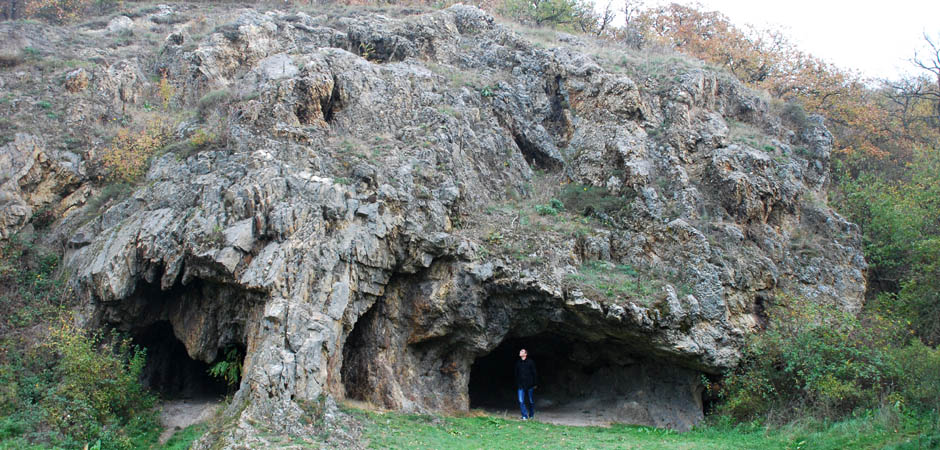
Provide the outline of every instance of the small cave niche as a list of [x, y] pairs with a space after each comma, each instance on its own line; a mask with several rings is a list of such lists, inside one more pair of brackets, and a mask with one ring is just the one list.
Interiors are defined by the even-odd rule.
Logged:
[[299, 79], [294, 88], [294, 94], [297, 100], [294, 106], [294, 114], [300, 124], [309, 125], [324, 123], [329, 124], [333, 122], [334, 115], [343, 108], [340, 91], [340, 81], [334, 76], [332, 81], [329, 93], [325, 92], [327, 85], [319, 81], [314, 81], [306, 79]]
[[[210, 364], [190, 358], [184, 344], [174, 335], [172, 325], [167, 321], [160, 321], [132, 332], [133, 343], [147, 350], [147, 361], [141, 375], [141, 381], [144, 386], [158, 393], [165, 399], [193, 399], [216, 398], [229, 394], [232, 387], [223, 379], [214, 377], [209, 374]], [[225, 349], [219, 351], [219, 358], [224, 358]], [[240, 348], [239, 355], [244, 355], [244, 349]]]
[[379, 64], [403, 61], [408, 56], [413, 56], [414, 51], [409, 51], [406, 46], [402, 46], [398, 37], [371, 37], [365, 38], [357, 33], [351, 33], [348, 35], [349, 41], [349, 50], [370, 62]]
[[328, 123], [333, 123], [334, 114], [342, 108], [341, 98], [339, 88], [340, 82], [335, 75], [333, 78], [333, 87], [329, 97], [321, 98], [321, 105], [320, 105], [324, 121]]
[[554, 172], [560, 170], [562, 166], [561, 162], [551, 157], [537, 145], [527, 138], [523, 132], [512, 131], [512, 135], [513, 139], [528, 164], [533, 168], [550, 172]]
[[373, 392], [372, 380], [369, 375], [372, 369], [372, 362], [374, 355], [374, 345], [370, 345], [372, 334], [381, 305], [376, 303], [358, 319], [347, 337], [344, 345], [341, 372], [341, 379], [345, 398], [362, 401], [368, 401]]

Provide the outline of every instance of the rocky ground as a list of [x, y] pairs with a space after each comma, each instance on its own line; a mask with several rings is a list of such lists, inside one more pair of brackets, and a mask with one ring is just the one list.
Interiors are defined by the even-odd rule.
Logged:
[[162, 444], [166, 443], [174, 433], [195, 424], [205, 423], [211, 420], [216, 413], [220, 403], [218, 400], [171, 400], [162, 403], [159, 407], [161, 411], [160, 418], [160, 424], [164, 429], [159, 438], [159, 442]]
[[[1, 71], [0, 236], [40, 230], [46, 241], [63, 246], [84, 325], [109, 327], [168, 344], [150, 379], [202, 388], [188, 368], [216, 362], [233, 350], [244, 363], [239, 388], [219, 430], [206, 436], [199, 445], [235, 447], [267, 442], [259, 429], [314, 439], [355, 440], [331, 402], [346, 397], [401, 411], [465, 411], [476, 401], [473, 386], [500, 389], [504, 354], [525, 345], [544, 368], [558, 407], [596, 400], [626, 412], [614, 419], [686, 430], [702, 418], [702, 378], [735, 365], [743, 336], [762, 327], [762, 309], [780, 297], [797, 295], [858, 310], [865, 282], [858, 230], [825, 205], [831, 137], [820, 119], [767, 101], [726, 74], [669, 55], [639, 54], [586, 38], [545, 31], [513, 30], [476, 8], [460, 5], [437, 11], [321, 8], [285, 11], [168, 4], [68, 27], [23, 23], [0, 23], [4, 49], [22, 59]], [[121, 134], [165, 133], [139, 178], [115, 179], [104, 162]]]

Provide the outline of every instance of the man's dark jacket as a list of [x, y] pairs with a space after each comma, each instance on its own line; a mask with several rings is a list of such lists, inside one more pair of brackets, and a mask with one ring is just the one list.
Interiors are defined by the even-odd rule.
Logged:
[[537, 371], [534, 362], [530, 359], [521, 360], [521, 359], [516, 362], [515, 369], [515, 380], [518, 388], [523, 389], [528, 389], [538, 385]]

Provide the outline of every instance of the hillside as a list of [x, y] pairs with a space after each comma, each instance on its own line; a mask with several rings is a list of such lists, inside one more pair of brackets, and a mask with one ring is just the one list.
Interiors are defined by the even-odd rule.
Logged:
[[[301, 12], [169, 3], [65, 27], [26, 22], [0, 22], [8, 64], [1, 69], [0, 236], [62, 251], [61, 269], [75, 323], [82, 329], [117, 330], [148, 350], [143, 384], [166, 398], [216, 396], [235, 391], [216, 428], [197, 443], [202, 448], [261, 445], [270, 433], [362, 445], [356, 430], [342, 430], [348, 414], [334, 408], [335, 400], [349, 399], [400, 412], [449, 413], [514, 407], [509, 367], [519, 347], [527, 347], [542, 369], [541, 408], [576, 412], [589, 407], [603, 420], [688, 431], [704, 418], [704, 383], [737, 366], [747, 337], [767, 326], [767, 309], [793, 296], [856, 314], [863, 305], [866, 266], [858, 228], [827, 206], [832, 138], [820, 116], [783, 115], [783, 107], [719, 70], [674, 55], [638, 54], [583, 36], [505, 26], [480, 9], [459, 4], [442, 10], [312, 8]], [[231, 389], [205, 373], [222, 361], [236, 368]]]

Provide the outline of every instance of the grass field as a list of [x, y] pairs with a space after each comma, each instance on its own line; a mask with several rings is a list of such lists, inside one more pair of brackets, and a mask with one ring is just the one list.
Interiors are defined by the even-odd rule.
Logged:
[[533, 448], [602, 449], [842, 449], [872, 448], [921, 449], [940, 448], [940, 428], [936, 417], [912, 416], [889, 411], [879, 411], [839, 423], [829, 424], [812, 421], [775, 428], [757, 426], [726, 426], [712, 425], [684, 433], [642, 426], [580, 427], [545, 424], [534, 421], [526, 422], [486, 416], [455, 417], [377, 413], [354, 409], [346, 411], [365, 424], [364, 436], [370, 448], [445, 449], [529, 449]]

